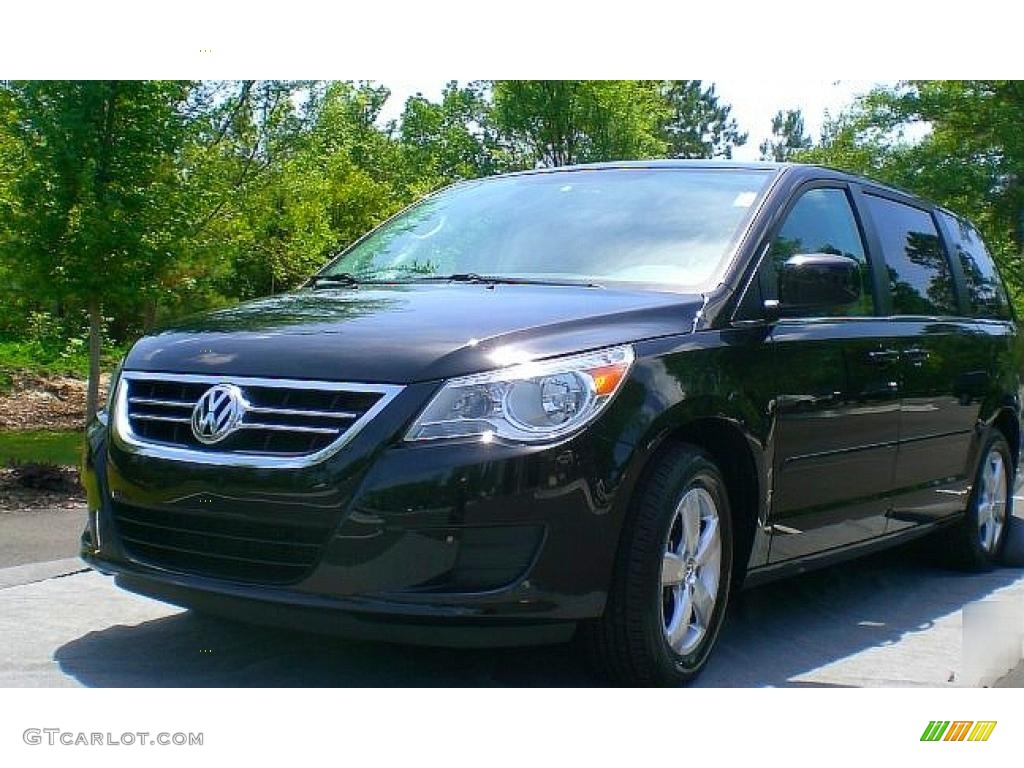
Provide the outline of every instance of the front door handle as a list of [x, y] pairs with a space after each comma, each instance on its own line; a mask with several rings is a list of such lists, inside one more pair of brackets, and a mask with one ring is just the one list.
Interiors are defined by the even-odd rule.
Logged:
[[875, 364], [884, 365], [896, 362], [899, 358], [900, 354], [897, 350], [891, 349], [870, 350], [867, 354], [869, 361]]

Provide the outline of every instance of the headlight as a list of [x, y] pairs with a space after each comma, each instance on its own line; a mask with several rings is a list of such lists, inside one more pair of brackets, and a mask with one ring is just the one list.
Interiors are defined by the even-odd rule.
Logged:
[[541, 442], [554, 440], [577, 430], [592, 420], [605, 407], [620, 388], [634, 360], [634, 353], [630, 345], [544, 361], [519, 364], [490, 372], [448, 380], [412, 425], [405, 439], [409, 441], [477, 437], [486, 441], [497, 438], [518, 442]]

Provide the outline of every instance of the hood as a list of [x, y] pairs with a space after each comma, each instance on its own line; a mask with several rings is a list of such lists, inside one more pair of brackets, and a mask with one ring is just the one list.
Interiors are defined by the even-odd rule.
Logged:
[[479, 372], [524, 359], [536, 359], [689, 331], [702, 302], [699, 296], [627, 289], [537, 285], [409, 284], [298, 291], [192, 317], [138, 341], [125, 363], [127, 369], [181, 373], [274, 377], [405, 384]]

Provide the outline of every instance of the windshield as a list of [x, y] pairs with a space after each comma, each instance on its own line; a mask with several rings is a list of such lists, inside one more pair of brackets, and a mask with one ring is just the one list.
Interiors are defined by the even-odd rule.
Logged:
[[620, 169], [532, 174], [480, 180], [457, 185], [429, 197], [381, 226], [326, 267], [321, 276], [349, 274], [362, 281], [411, 281], [455, 275], [466, 275], [559, 282], [630, 282], [663, 284], [674, 289], [704, 290], [718, 276], [750, 212], [773, 174], [770, 170], [705, 169]]

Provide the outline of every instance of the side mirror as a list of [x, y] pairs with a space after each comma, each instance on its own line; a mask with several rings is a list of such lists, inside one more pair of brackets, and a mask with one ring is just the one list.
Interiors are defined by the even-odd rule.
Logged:
[[859, 300], [862, 292], [861, 285], [860, 264], [855, 260], [846, 256], [824, 253], [794, 255], [782, 264], [778, 278], [779, 311], [789, 313], [795, 310], [815, 310], [849, 305]]

